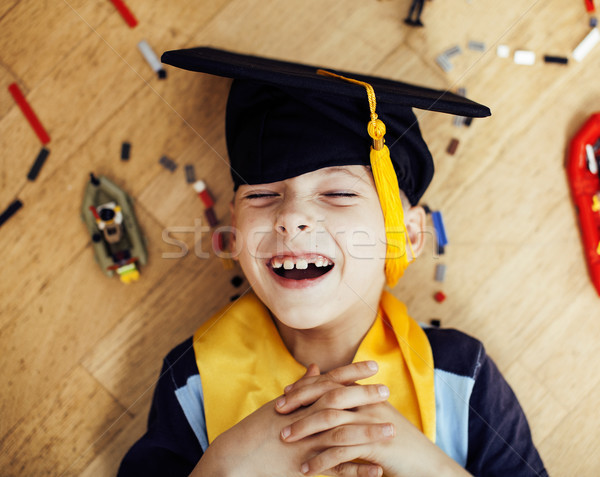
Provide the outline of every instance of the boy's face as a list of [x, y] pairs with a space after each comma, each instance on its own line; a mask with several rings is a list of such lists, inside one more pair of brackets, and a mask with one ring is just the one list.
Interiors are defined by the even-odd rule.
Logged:
[[366, 167], [357, 165], [326, 168], [274, 183], [239, 187], [236, 193], [233, 208], [233, 224], [236, 228], [236, 252], [243, 270], [254, 290], [263, 302], [282, 323], [294, 329], [310, 329], [328, 324], [335, 325], [335, 321], [347, 318], [370, 309], [370, 318], [374, 316], [385, 281], [384, 268], [386, 248], [384, 220], [371, 172]]

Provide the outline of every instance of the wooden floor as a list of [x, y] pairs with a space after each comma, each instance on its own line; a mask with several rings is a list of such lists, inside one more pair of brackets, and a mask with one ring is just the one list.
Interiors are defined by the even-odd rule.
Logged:
[[[245, 291], [229, 283], [239, 270], [224, 270], [218, 258], [199, 259], [193, 247], [209, 251], [208, 234], [191, 234], [196, 219], [203, 219], [203, 206], [185, 180], [183, 165], [192, 163], [216, 196], [216, 213], [226, 223], [231, 192], [222, 127], [228, 82], [168, 68], [168, 79], [160, 82], [137, 50], [137, 43], [144, 38], [158, 51], [203, 45], [406, 80], [437, 88], [465, 87], [470, 97], [491, 107], [494, 116], [457, 129], [449, 116], [418, 112], [438, 170], [424, 201], [443, 212], [450, 244], [444, 256], [434, 256], [431, 245], [395, 290], [418, 321], [440, 318], [445, 326], [456, 327], [480, 338], [512, 384], [529, 417], [536, 443], [552, 475], [598, 476], [600, 424], [600, 301], [588, 279], [563, 166], [568, 141], [589, 115], [600, 108], [600, 45], [580, 63], [571, 60], [568, 66], [543, 64], [543, 54], [568, 55], [590, 30], [583, 0], [450, 0], [425, 2], [424, 29], [410, 29], [402, 22], [411, 0], [214, 0], [210, 1], [127, 0], [140, 25], [131, 30], [108, 0], [2, 0], [0, 10], [0, 211], [18, 197], [25, 206], [0, 229], [1, 266], [0, 283], [0, 475], [114, 475], [125, 450], [143, 433], [155, 381], [164, 355], [233, 295]], [[108, 176], [134, 197], [137, 215], [148, 242], [150, 259], [138, 283], [128, 286], [104, 276], [94, 261], [90, 238], [78, 214], [89, 171]], [[6, 88], [16, 80], [51, 135], [50, 155], [36, 182], [25, 178], [41, 146]], [[538, 59], [534, 66], [519, 66], [496, 55], [496, 44], [535, 51]], [[164, 257], [179, 250], [163, 240], [163, 232], [175, 229], [191, 251], [182, 259]], [[435, 57], [456, 44], [463, 48], [447, 74], [436, 65]], [[433, 280], [435, 264], [447, 264], [446, 282], [440, 285]], [[173, 174], [157, 164], [163, 154], [180, 165]], [[121, 142], [132, 142], [130, 162], [120, 161]], [[486, 42], [485, 54], [467, 49], [469, 40]], [[445, 153], [453, 136], [461, 141], [455, 156]], [[431, 296], [440, 288], [449, 298], [440, 305]]]

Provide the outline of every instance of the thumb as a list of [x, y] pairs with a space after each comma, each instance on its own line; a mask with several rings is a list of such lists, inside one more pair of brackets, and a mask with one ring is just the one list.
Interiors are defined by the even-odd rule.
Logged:
[[311, 363], [307, 369], [306, 373], [305, 373], [304, 377], [317, 376], [321, 375], [318, 365], [314, 363]]

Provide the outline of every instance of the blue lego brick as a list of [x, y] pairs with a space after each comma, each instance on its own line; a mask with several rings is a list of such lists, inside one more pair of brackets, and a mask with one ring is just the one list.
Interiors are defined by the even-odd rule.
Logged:
[[445, 247], [448, 243], [448, 241], [442, 216], [441, 212], [436, 211], [431, 214], [433, 222], [434, 227], [436, 231], [437, 241], [439, 247]]

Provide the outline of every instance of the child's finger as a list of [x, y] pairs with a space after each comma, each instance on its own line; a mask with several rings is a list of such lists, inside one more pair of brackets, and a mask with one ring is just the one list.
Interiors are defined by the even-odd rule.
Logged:
[[[339, 384], [347, 385], [362, 379], [365, 379], [376, 374], [378, 370], [378, 364], [374, 361], [363, 361], [336, 368], [321, 376], [315, 374], [311, 369], [312, 365], [318, 369], [316, 364], [311, 364], [303, 378], [285, 388], [284, 392], [287, 393], [293, 389], [312, 384], [318, 381], [329, 380]], [[310, 375], [308, 371], [312, 371]]]
[[389, 389], [383, 385], [358, 385], [346, 386], [327, 380], [297, 389], [292, 390], [285, 395], [277, 399], [275, 405], [276, 411], [283, 414], [287, 414], [303, 406], [308, 406], [320, 400], [318, 408], [348, 409], [369, 404], [373, 404], [386, 400], [389, 396]]
[[359, 464], [351, 462], [347, 462], [338, 465], [331, 469], [324, 471], [323, 475], [338, 477], [382, 477], [383, 473], [383, 469], [379, 466], [374, 464]]
[[314, 403], [326, 393], [336, 388], [343, 388], [343, 386], [334, 382], [327, 380], [313, 383], [299, 388], [294, 388], [278, 399], [277, 399], [275, 408], [278, 413], [287, 414], [303, 406], [307, 406]]
[[[353, 460], [362, 457], [362, 455], [367, 453], [366, 446], [351, 446], [347, 447], [332, 447], [327, 449], [321, 453], [301, 465], [301, 472], [305, 475], [312, 476], [321, 474], [329, 469], [334, 469], [342, 464], [349, 463]], [[354, 469], [350, 468], [347, 470], [354, 470], [364, 472], [364, 469]], [[367, 468], [367, 476], [371, 477], [370, 470]], [[364, 473], [356, 475], [366, 475]]]
[[303, 377], [299, 379], [296, 383], [289, 384], [289, 385], [285, 387], [284, 392], [285, 393], [289, 392], [294, 386], [294, 385], [303, 381], [305, 381], [305, 378], [320, 376], [320, 372], [319, 367], [315, 363], [311, 363], [308, 367], [306, 372]]

